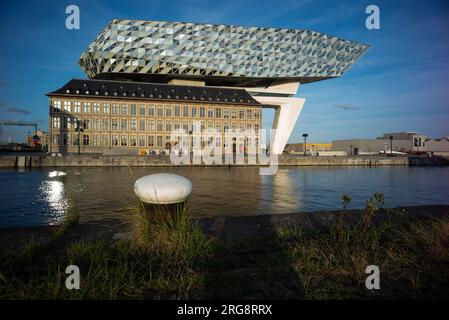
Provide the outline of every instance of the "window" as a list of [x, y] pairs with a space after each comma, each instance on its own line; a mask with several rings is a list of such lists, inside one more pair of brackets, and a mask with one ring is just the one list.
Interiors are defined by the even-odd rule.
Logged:
[[63, 111], [67, 112], [71, 112], [71, 102], [69, 101], [64, 101], [63, 104]]
[[89, 134], [83, 134], [83, 145], [87, 146], [91, 145], [90, 144]]
[[215, 107], [215, 117], [217, 118], [221, 118], [221, 108], [217, 107], [216, 109]]
[[239, 119], [243, 120], [245, 116], [245, 112], [244, 109], [240, 109], [239, 114]]
[[246, 128], [247, 130], [251, 130], [252, 128], [252, 124], [251, 123], [247, 123]]
[[224, 118], [227, 119], [230, 117], [230, 110], [228, 108], [224, 108], [223, 113]]
[[236, 115], [237, 111], [236, 108], [232, 108], [231, 111], [231, 117], [232, 119], [236, 119], [237, 117], [237, 113]]
[[148, 146], [153, 147], [154, 145], [154, 136], [150, 135], [148, 137]]
[[163, 137], [160, 135], [158, 135], [157, 138], [157, 145], [158, 147], [162, 147], [163, 143]]
[[260, 111], [258, 110], [254, 110], [254, 119], [258, 120], [259, 118], [260, 120]]
[[139, 130], [141, 131], [145, 131], [145, 119], [140, 119], [139, 122]]
[[185, 133], [188, 133], [189, 131], [189, 122], [187, 121], [183, 121], [183, 129]]
[[209, 107], [208, 110], [208, 118], [212, 118], [214, 114], [213, 109], [214, 108]]
[[179, 117], [180, 115], [180, 106], [175, 106], [174, 109], [175, 111], [174, 112], [176, 117]]
[[88, 119], [83, 119], [83, 120], [82, 124], [83, 122], [82, 128], [86, 130], [90, 130], [89, 129], [90, 120]]
[[136, 136], [137, 135], [130, 135], [130, 146], [135, 146], [137, 145]]
[[240, 129], [240, 133], [242, 133], [246, 130], [245, 129], [244, 123], [240, 123], [239, 127]]
[[103, 106], [103, 113], [105, 114], [109, 114], [110, 112], [109, 104], [107, 103], [106, 102]]
[[73, 104], [73, 112], [78, 113], [82, 112], [81, 111], [81, 103], [79, 101], [75, 101]]
[[215, 146], [217, 147], [221, 147], [221, 137], [219, 136], [215, 136]]
[[157, 131], [163, 131], [163, 121], [161, 120], [157, 120]]
[[257, 123], [255, 125], [255, 129], [257, 135], [259, 128], [259, 124]]
[[93, 138], [92, 145], [95, 146], [99, 146], [100, 142], [99, 135], [97, 134], [93, 134]]
[[252, 120], [252, 110], [251, 109], [247, 109], [247, 120]]
[[143, 135], [139, 135], [139, 146], [141, 147], [145, 146], [145, 136]]
[[86, 102], [84, 103], [83, 104], [83, 113], [90, 113], [90, 103]]
[[112, 135], [111, 138], [112, 146], [118, 146], [118, 136], [116, 135]]
[[94, 103], [93, 106], [93, 113], [95, 114], [99, 114], [100, 112], [100, 107], [99, 103]]
[[53, 137], [53, 144], [55, 145], [59, 145], [60, 141], [60, 137], [59, 134], [54, 134]]
[[200, 117], [205, 117], [205, 107], [200, 107]]
[[154, 120], [149, 120], [148, 123], [148, 131], [154, 131]]
[[122, 104], [121, 107], [121, 115], [127, 115], [128, 113], [128, 106], [126, 104]]
[[57, 112], [61, 111], [61, 101], [57, 100], [56, 100], [54, 101], [53, 102], [53, 112]]
[[137, 115], [136, 105], [135, 104], [131, 104], [130, 107], [130, 115], [135, 115], [133, 116]]
[[214, 126], [213, 122], [208, 122], [208, 127], [207, 125], [208, 129], [207, 131], [209, 132], [213, 132]]
[[109, 130], [109, 119], [107, 118], [102, 118], [102, 130]]
[[122, 131], [126, 131], [127, 129], [127, 120], [125, 119], [121, 119], [121, 125], [120, 130]]
[[130, 130], [131, 130], [135, 131], [137, 128], [137, 123], [136, 119], [130, 119]]
[[166, 113], [166, 117], [171, 117], [172, 113], [172, 107], [170, 106], [166, 106], [165, 113]]
[[117, 104], [112, 104], [112, 114], [114, 115], [118, 115], [119, 113], [119, 109]]
[[139, 111], [140, 116], [145, 116], [145, 105], [140, 105], [140, 113]]
[[149, 106], [149, 108], [148, 112], [149, 116], [154, 116], [154, 106]]
[[178, 130], [179, 132], [180, 128], [180, 121], [177, 121], [177, 119], [174, 123], [174, 130]]
[[221, 123], [219, 122], [218, 121], [215, 125], [215, 131], [217, 132], [221, 132], [222, 126], [221, 128]]
[[170, 120], [166, 120], [166, 126], [165, 131], [170, 132], [171, 130], [171, 122]]
[[158, 117], [162, 117], [163, 115], [163, 108], [162, 106], [158, 106], [157, 111], [157, 115]]
[[109, 144], [109, 142], [108, 135], [102, 135], [102, 146], [108, 146]]
[[99, 130], [100, 126], [100, 119], [96, 118], [94, 118], [93, 121], [93, 130]]
[[197, 114], [197, 110], [195, 106], [192, 106], [191, 109], [191, 115], [192, 117], [196, 117]]
[[121, 135], [121, 146], [127, 146], [127, 136], [125, 135]]
[[189, 115], [189, 107], [187, 106], [183, 106], [183, 115], [184, 117], [188, 117]]
[[72, 136], [73, 140], [73, 145], [77, 145], [75, 146], [79, 145], [79, 138], [77, 133], [76, 135]]
[[118, 119], [112, 119], [112, 129], [113, 131], [117, 131], [118, 129]]

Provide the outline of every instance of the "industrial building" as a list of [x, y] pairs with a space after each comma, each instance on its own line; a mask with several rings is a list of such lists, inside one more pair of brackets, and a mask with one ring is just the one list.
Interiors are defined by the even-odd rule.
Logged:
[[349, 155], [353, 155], [374, 154], [394, 152], [409, 153], [419, 153], [426, 152], [426, 136], [419, 134], [416, 132], [399, 132], [395, 133], [386, 133], [381, 137], [374, 139], [358, 139], [336, 140], [332, 141], [332, 151], [345, 151]]
[[435, 139], [427, 139], [426, 142], [426, 149], [428, 153], [432, 155], [445, 156], [449, 156], [449, 137], [443, 137], [445, 138]]

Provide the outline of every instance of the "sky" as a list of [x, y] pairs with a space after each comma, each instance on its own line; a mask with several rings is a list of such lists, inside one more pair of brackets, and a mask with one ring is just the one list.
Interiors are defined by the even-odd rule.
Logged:
[[[42, 1], [0, 1], [0, 119], [37, 121], [40, 129], [48, 130], [49, 99], [45, 94], [61, 87], [72, 78], [87, 78], [78, 64], [79, 56], [107, 23], [114, 18], [200, 22], [303, 29], [310, 29], [346, 39], [361, 42], [370, 46], [368, 52], [342, 76], [338, 78], [301, 85], [296, 96], [307, 99], [289, 141], [301, 142], [303, 133], [308, 133], [310, 142], [328, 142], [338, 139], [361, 138], [376, 138], [385, 132], [416, 131], [435, 138], [449, 135], [449, 1], [421, 0], [358, 1], [296, 0], [238, 0], [234, 1], [196, 0], [177, 1], [173, 0], [90, 1]], [[72, 3], [80, 7], [80, 30], [69, 30], [65, 28], [66, 7]], [[369, 30], [365, 27], [366, 7], [372, 3], [380, 8], [380, 30]], [[5, 127], [4, 138], [22, 142], [30, 128]], [[263, 114], [264, 129], [271, 127], [274, 111], [266, 109]]]

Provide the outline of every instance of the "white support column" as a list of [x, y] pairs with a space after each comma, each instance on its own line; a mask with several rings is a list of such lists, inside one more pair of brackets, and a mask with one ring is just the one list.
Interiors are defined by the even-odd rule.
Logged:
[[[273, 123], [273, 127], [276, 131], [273, 142], [270, 149], [273, 154], [282, 154], [305, 102], [305, 99], [286, 96], [263, 96], [253, 95], [253, 98], [260, 103], [266, 108], [276, 108], [275, 115]], [[291, 94], [292, 95], [296, 94], [299, 87], [299, 83], [290, 83], [288, 84], [279, 85], [261, 89], [246, 89], [249, 91], [255, 92]]]

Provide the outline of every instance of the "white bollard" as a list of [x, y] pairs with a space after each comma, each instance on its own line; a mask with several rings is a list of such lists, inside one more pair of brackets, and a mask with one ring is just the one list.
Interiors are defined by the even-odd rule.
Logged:
[[185, 202], [192, 191], [192, 184], [189, 179], [185, 178], [185, 177], [170, 173], [159, 173], [155, 174], [151, 174], [143, 177], [137, 180], [134, 185], [134, 191], [137, 197], [143, 202], [149, 204], [162, 204], [166, 205], [171, 204], [175, 204]]

